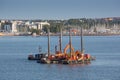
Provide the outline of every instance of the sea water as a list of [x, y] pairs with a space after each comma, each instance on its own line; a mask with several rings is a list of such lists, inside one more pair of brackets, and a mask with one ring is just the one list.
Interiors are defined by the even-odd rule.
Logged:
[[[84, 52], [87, 53], [91, 54], [91, 55], [96, 57], [96, 60], [91, 62], [90, 64], [81, 64], [72, 65], [52, 64], [40, 64], [35, 61], [31, 61], [27, 60], [28, 55], [31, 54], [35, 54], [39, 52], [38, 47], [41, 46], [41, 52], [47, 52], [47, 36], [34, 37], [28, 36], [1, 36], [0, 39], [0, 80], [120, 80], [120, 36], [86, 36], [82, 39], [84, 39], [83, 43], [84, 45]], [[57, 46], [59, 45], [59, 41], [58, 36], [52, 36], [50, 39], [50, 52], [53, 53], [55, 52], [55, 48], [56, 44]], [[78, 36], [73, 36], [72, 39], [72, 45], [76, 51], [81, 49], [80, 44], [80, 37]], [[62, 48], [63, 50], [68, 43], [69, 43], [69, 38], [68, 36], [64, 36], [62, 39]], [[67, 50], [68, 52], [70, 51], [68, 50]]]

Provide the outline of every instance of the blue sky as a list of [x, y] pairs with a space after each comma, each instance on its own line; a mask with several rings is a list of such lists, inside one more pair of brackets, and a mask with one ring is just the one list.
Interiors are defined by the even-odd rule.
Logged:
[[94, 18], [111, 17], [120, 17], [120, 0], [0, 0], [0, 19], [62, 19], [79, 18]]

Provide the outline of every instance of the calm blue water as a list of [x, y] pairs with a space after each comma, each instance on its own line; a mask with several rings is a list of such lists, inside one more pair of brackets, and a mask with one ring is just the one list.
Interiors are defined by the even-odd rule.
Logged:
[[[37, 61], [28, 61], [27, 59], [27, 55], [31, 53], [38, 53], [38, 47], [39, 45], [42, 46], [42, 52], [47, 52], [47, 37], [33, 37], [19, 36], [15, 36], [13, 37], [0, 37], [0, 80], [120, 80], [120, 36], [89, 36], [84, 37], [84, 43], [85, 53], [89, 53], [97, 58], [96, 60], [91, 62], [91, 64], [85, 65], [70, 65], [52, 64], [39, 64], [35, 62]], [[72, 38], [72, 43], [75, 49], [80, 49], [80, 38], [77, 36], [73, 37]], [[51, 36], [51, 52], [54, 52], [54, 46], [57, 45], [58, 45], [58, 37], [53, 36], [52, 38]], [[63, 49], [68, 42], [68, 37], [63, 37], [63, 45], [62, 47]]]

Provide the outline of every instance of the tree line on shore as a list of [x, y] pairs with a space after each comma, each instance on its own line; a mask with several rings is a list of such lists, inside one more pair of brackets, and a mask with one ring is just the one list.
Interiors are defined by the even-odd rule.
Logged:
[[[64, 29], [68, 30], [69, 28], [68, 29], [69, 26], [73, 28], [78, 27], [83, 27], [85, 29], [90, 29], [91, 27], [95, 27], [97, 25], [103, 25], [107, 28], [113, 27], [115, 25], [119, 25], [119, 29], [120, 27], [120, 18], [118, 17], [116, 18], [104, 18], [90, 19], [92, 18], [88, 19], [86, 18], [76, 19], [62, 20], [48, 20], [48, 21], [50, 24], [49, 28], [50, 26], [50, 31], [53, 33], [61, 32], [60, 31], [61, 26], [64, 31]], [[44, 31], [47, 32], [47, 27], [49, 26], [45, 25], [43, 28]]]

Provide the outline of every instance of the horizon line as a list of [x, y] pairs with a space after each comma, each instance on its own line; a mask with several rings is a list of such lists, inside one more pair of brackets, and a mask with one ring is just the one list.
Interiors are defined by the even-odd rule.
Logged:
[[94, 17], [96, 18], [92, 17], [87, 17], [89, 18], [85, 17], [77, 18], [78, 17], [74, 18], [61, 19], [44, 19], [40, 18], [32, 19], [26, 19], [28, 18], [21, 19], [19, 18], [20, 19], [15, 18], [17, 19], [13, 18], [14, 19], [10, 18], [12, 19], [7, 18], [9, 19], [1, 18], [0, 19], [1, 20], [63, 20], [76, 19], [84, 19], [82, 18], [91, 19], [96, 19], [109, 18], [120, 18], [120, 15], [119, 17], [117, 16], [115, 17]]

